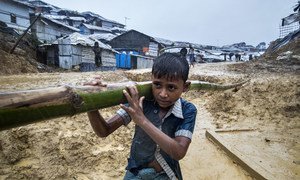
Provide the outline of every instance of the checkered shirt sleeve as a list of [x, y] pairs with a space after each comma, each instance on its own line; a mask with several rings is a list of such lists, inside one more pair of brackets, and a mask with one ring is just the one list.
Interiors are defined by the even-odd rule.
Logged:
[[130, 115], [123, 109], [119, 109], [116, 113], [123, 119], [125, 126], [126, 126], [130, 123], [131, 119]]

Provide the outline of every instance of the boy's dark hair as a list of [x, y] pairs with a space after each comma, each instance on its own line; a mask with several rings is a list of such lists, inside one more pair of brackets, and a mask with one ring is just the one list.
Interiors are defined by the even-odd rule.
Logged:
[[186, 59], [182, 57], [180, 53], [164, 53], [156, 58], [155, 60], [154, 58], [154, 63], [152, 69], [152, 75], [157, 78], [166, 78], [169, 80], [177, 79], [181, 79], [185, 82], [187, 81], [189, 72], [189, 65]]
[[185, 47], [180, 50], [180, 54], [184, 57], [186, 57], [187, 53], [187, 49]]

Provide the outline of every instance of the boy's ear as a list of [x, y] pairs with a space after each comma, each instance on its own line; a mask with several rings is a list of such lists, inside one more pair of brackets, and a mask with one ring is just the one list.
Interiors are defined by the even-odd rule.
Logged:
[[187, 92], [188, 91], [191, 84], [191, 82], [190, 81], [186, 81], [184, 85], [183, 92]]

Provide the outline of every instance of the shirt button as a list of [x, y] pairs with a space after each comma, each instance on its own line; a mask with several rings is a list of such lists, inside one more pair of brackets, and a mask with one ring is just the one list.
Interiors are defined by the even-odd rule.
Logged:
[[158, 114], [158, 110], [154, 110], [155, 115], [157, 112]]

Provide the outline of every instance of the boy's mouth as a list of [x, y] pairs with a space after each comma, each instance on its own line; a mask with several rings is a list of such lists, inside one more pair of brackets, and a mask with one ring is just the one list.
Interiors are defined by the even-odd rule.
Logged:
[[169, 101], [158, 100], [156, 101], [160, 104], [159, 105], [163, 106], [167, 106], [171, 105], [171, 102]]

